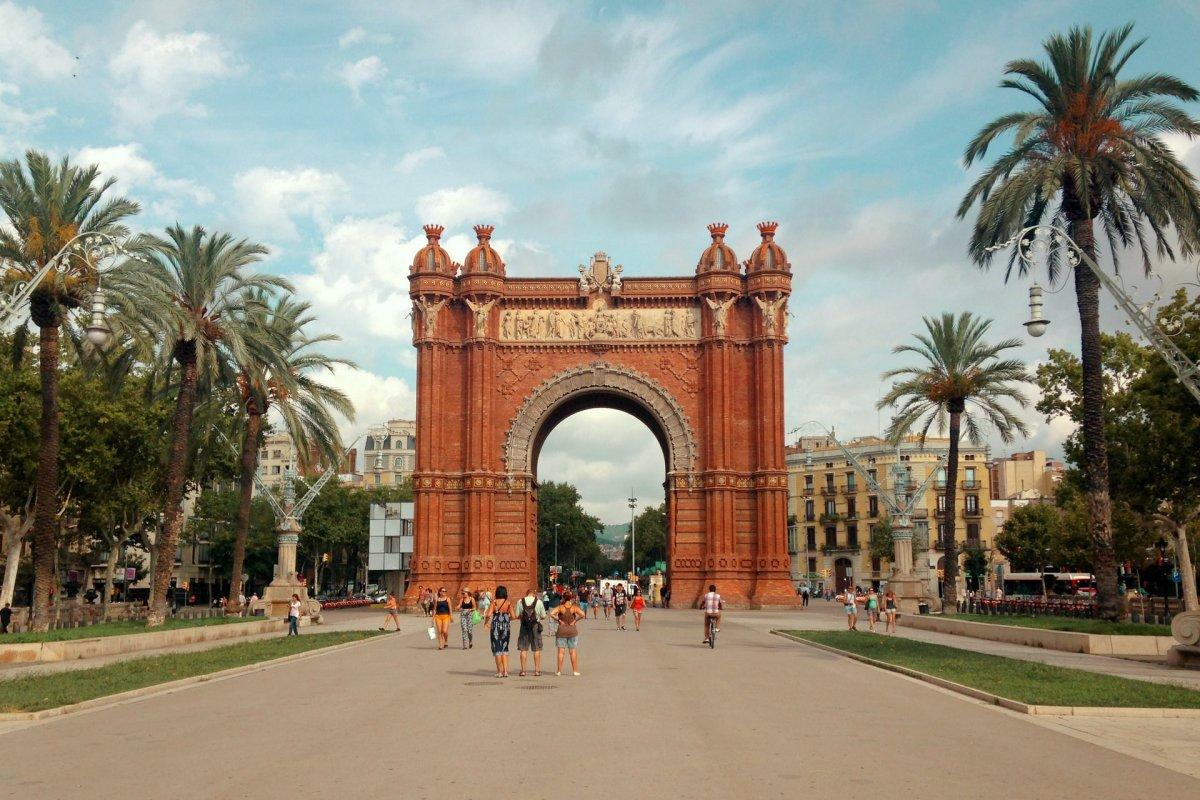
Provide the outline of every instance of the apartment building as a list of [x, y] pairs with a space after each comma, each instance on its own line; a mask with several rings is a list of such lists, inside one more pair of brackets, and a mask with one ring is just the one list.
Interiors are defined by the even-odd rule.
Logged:
[[[868, 481], [829, 437], [804, 437], [787, 449], [786, 460], [789, 473], [789, 512], [794, 524], [789, 526], [789, 544], [794, 580], [820, 584], [836, 590], [851, 586], [877, 586], [886, 581], [892, 569], [888, 559], [871, 557], [869, 545], [874, 527], [887, 518], [887, 505], [870, 489]], [[941, 544], [946, 524], [946, 476], [944, 467], [938, 467], [938, 458], [948, 453], [949, 439], [931, 437], [922, 444], [917, 436], [908, 437], [896, 447], [875, 436], [852, 439], [845, 446], [875, 480], [888, 490], [909, 497], [936, 470], [913, 519], [919, 538], [930, 541], [926, 563], [917, 562], [918, 571], [929, 575], [931, 594], [937, 594], [940, 571], [944, 566]], [[992, 561], [1003, 559], [993, 548], [995, 525], [988, 511], [991, 493], [987, 448], [961, 443], [956, 501], [956, 539], [961, 547], [968, 544], [983, 549]], [[892, 469], [898, 463], [903, 471], [898, 485]]]
[[387, 434], [380, 440], [375, 436], [367, 435], [364, 446], [364, 457], [362, 466], [363, 486], [393, 485], [401, 483], [410, 478], [415, 468], [416, 448], [415, 430], [416, 425], [414, 420], [389, 420], [386, 424]]

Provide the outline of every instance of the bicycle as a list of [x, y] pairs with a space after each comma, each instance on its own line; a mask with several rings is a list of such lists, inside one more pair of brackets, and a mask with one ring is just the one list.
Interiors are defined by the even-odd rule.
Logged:
[[709, 615], [708, 618], [708, 644], [711, 649], [715, 649], [716, 634], [719, 629], [716, 627], [717, 617]]

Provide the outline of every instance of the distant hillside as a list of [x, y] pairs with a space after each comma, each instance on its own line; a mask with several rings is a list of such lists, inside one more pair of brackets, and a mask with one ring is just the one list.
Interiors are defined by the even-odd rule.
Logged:
[[629, 523], [618, 523], [620, 524], [605, 525], [601, 533], [597, 534], [596, 539], [598, 543], [618, 546], [623, 545], [625, 539], [629, 533]]

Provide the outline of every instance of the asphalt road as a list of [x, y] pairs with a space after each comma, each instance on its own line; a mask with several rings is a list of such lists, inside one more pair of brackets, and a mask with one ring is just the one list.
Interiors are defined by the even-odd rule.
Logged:
[[424, 620], [406, 616], [404, 633], [277, 668], [19, 728], [0, 736], [0, 797], [57, 798], [88, 796], [102, 789], [124, 797], [253, 798], [544, 798], [613, 796], [682, 798], [869, 797], [975, 800], [1060, 796], [1088, 798], [1200, 797], [1200, 781], [918, 682], [767, 634], [798, 619], [785, 614], [728, 614], [715, 651], [702, 646], [697, 612], [649, 610], [643, 632], [615, 630], [611, 623], [588, 621], [581, 632], [582, 677], [554, 677], [550, 650], [542, 678], [518, 678], [515, 651], [509, 680], [497, 680], [482, 629], [474, 650], [436, 651], [424, 633]]

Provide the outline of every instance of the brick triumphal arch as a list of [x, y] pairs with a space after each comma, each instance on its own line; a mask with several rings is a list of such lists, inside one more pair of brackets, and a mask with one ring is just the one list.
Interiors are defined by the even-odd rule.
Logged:
[[761, 223], [762, 242], [742, 265], [724, 240], [727, 225], [709, 225], [712, 242], [702, 254], [694, 277], [633, 277], [598, 252], [575, 278], [510, 278], [491, 241], [492, 227], [476, 226], [478, 243], [458, 265], [441, 246], [439, 226], [425, 226], [428, 243], [415, 257], [410, 275], [417, 367], [417, 461], [414, 475], [415, 535], [410, 603], [418, 586], [508, 585], [520, 590], [537, 582], [537, 456], [545, 437], [561, 420], [586, 407], [612, 407], [632, 413], [653, 431], [665, 452], [668, 522], [668, 578], [676, 604], [693, 604], [709, 583], [717, 583], [726, 600], [736, 606], [794, 605], [786, 542], [787, 478], [784, 458], [782, 353], [791, 274], [785, 253], [774, 240], [776, 224]]

